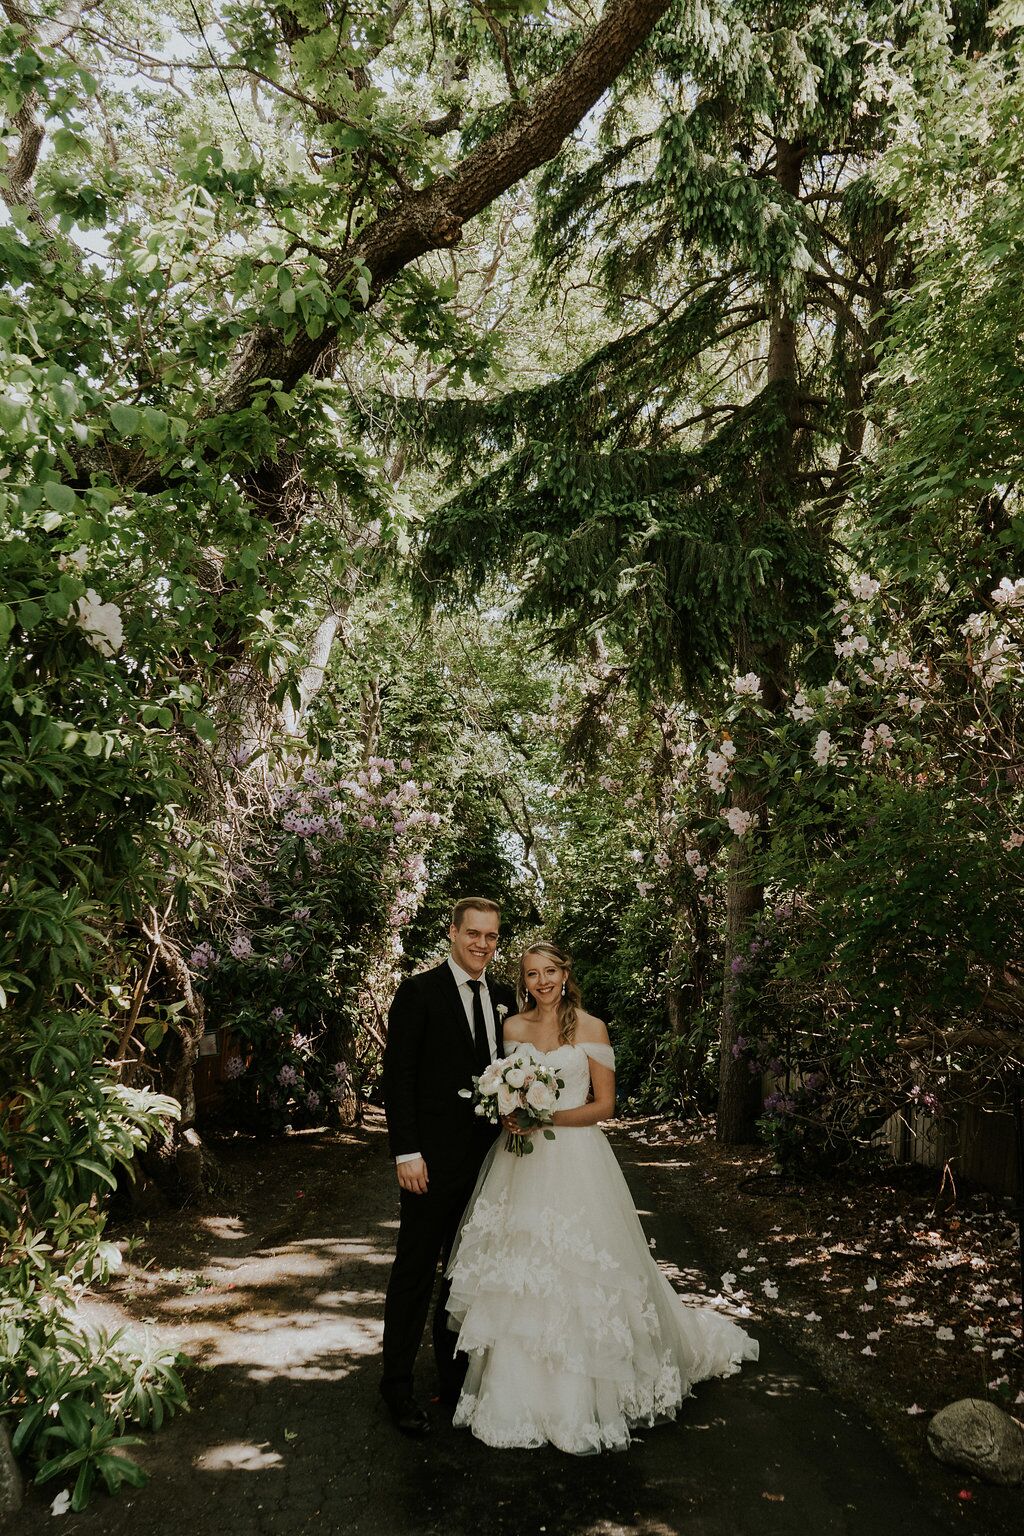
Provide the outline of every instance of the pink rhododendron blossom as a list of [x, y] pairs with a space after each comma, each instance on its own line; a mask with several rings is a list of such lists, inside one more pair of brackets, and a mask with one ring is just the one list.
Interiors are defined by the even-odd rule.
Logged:
[[756, 821], [755, 815], [737, 807], [729, 807], [723, 814], [723, 818], [736, 837], [743, 838]]
[[851, 575], [849, 582], [850, 591], [856, 601], [870, 601], [876, 596], [880, 589], [880, 582], [865, 575]]

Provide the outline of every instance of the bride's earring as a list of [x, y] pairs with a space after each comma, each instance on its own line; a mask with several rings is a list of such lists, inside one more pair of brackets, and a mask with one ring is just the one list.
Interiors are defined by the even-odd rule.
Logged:
[[567, 994], [567, 986], [565, 982], [563, 982], [561, 990], [561, 995], [564, 1000]]

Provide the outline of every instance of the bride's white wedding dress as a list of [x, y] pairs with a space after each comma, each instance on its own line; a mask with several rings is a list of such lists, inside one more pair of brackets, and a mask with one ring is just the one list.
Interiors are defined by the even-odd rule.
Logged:
[[[602, 1131], [597, 1126], [556, 1128], [553, 1142], [536, 1133], [531, 1154], [519, 1157], [505, 1150], [503, 1135], [486, 1159], [449, 1263], [449, 1326], [459, 1329], [458, 1348], [469, 1355], [469, 1368], [453, 1420], [494, 1448], [533, 1448], [549, 1442], [565, 1452], [585, 1454], [628, 1446], [631, 1426], [672, 1418], [697, 1381], [737, 1373], [742, 1362], [758, 1359], [758, 1343], [714, 1309], [685, 1306], [653, 1260], [624, 1176]], [[506, 1052], [528, 1052], [554, 1066], [564, 1081], [557, 1107], [567, 1109], [586, 1104], [590, 1086], [589, 1056], [612, 1068], [615, 1059], [610, 1046], [591, 1043], [564, 1045], [549, 1053], [506, 1041]]]

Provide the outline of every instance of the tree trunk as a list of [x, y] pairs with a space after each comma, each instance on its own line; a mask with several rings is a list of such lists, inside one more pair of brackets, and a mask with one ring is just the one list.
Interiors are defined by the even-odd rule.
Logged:
[[[745, 951], [754, 918], [763, 905], [763, 889], [756, 876], [757, 843], [764, 834], [765, 803], [755, 784], [736, 775], [731, 804], [753, 815], [757, 824], [742, 838], [735, 838], [730, 852], [727, 889], [727, 915], [720, 1045], [717, 1141], [728, 1146], [755, 1140], [755, 1123], [760, 1107], [760, 1084], [743, 1057], [735, 1059], [732, 1051], [741, 1033], [733, 961]], [[766, 384], [779, 406], [778, 426], [771, 454], [762, 461], [763, 500], [785, 515], [797, 504], [795, 439], [799, 414], [796, 323], [781, 294], [775, 293], [771, 299]], [[756, 671], [762, 682], [762, 702], [772, 712], [780, 707], [784, 657], [782, 646], [768, 646], [758, 652], [741, 641], [737, 648], [737, 671]], [[776, 142], [775, 176], [782, 191], [795, 199], [799, 196], [803, 146], [792, 141]]]
[[[741, 1056], [735, 1060], [733, 1051], [741, 1032], [737, 1004], [737, 981], [732, 972], [732, 960], [746, 949], [750, 927], [763, 902], [763, 889], [750, 868], [755, 855], [753, 843], [756, 833], [750, 832], [745, 839], [736, 838], [730, 851], [727, 887], [727, 915], [723, 993], [720, 1035], [719, 1090], [716, 1125], [717, 1140], [724, 1145], [741, 1144], [755, 1139], [755, 1123], [760, 1107], [760, 1080], [750, 1073], [747, 1061]], [[746, 785], [740, 785], [733, 794], [732, 805], [757, 815], [760, 811], [759, 797]]]

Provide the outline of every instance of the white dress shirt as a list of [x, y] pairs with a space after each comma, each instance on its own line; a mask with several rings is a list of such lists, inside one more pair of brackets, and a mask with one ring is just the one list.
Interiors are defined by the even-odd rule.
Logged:
[[[472, 1035], [474, 1030], [473, 1011], [474, 992], [469, 983], [473, 978], [449, 956], [447, 963], [456, 981], [466, 1016], [468, 1027]], [[487, 1035], [490, 1058], [493, 1062], [497, 1057], [495, 1019], [489, 991], [485, 981], [485, 972], [478, 978], [481, 982], [480, 995]], [[396, 1156], [396, 1165], [418, 1159], [422, 1155], [418, 1152]]]

